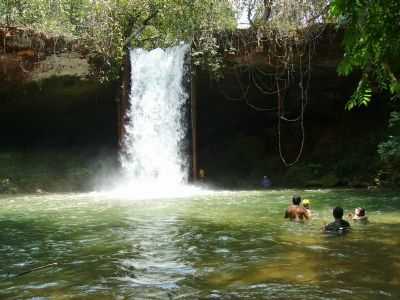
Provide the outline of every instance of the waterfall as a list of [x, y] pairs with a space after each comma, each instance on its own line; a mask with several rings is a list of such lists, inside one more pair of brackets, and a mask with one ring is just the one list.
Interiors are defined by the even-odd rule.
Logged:
[[130, 107], [126, 116], [128, 121], [125, 125], [125, 137], [123, 143], [123, 150], [120, 157], [125, 178], [131, 187], [166, 189], [182, 185], [187, 181], [189, 170], [188, 153], [184, 153], [188, 127], [186, 117], [187, 102], [189, 96], [184, 86], [185, 76], [189, 76], [185, 66], [185, 56], [189, 48], [187, 44], [162, 50], [158, 49], [148, 51], [141, 49], [130, 49], [131, 71]]

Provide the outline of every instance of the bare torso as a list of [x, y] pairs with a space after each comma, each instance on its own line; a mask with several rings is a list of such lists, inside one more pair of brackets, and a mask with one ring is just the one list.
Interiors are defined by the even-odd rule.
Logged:
[[290, 205], [292, 206], [289, 206], [285, 213], [285, 218], [289, 218], [291, 220], [302, 220], [307, 219], [309, 218], [307, 210], [303, 207], [295, 205]]

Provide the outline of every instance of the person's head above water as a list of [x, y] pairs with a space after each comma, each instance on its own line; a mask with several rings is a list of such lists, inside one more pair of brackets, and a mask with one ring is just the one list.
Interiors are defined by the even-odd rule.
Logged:
[[355, 215], [359, 217], [361, 217], [365, 216], [365, 209], [360, 207], [359, 207], [355, 209]]
[[333, 210], [333, 217], [336, 219], [342, 219], [344, 211], [343, 212], [343, 208], [339, 207], [335, 207]]
[[292, 200], [293, 204], [296, 205], [300, 205], [301, 199], [302, 198], [298, 195], [293, 195]]
[[308, 209], [310, 208], [310, 200], [308, 199], [303, 199], [303, 206]]

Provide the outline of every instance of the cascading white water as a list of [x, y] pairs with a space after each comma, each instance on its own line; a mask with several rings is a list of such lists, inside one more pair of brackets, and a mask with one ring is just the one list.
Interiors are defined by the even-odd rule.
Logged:
[[188, 164], [187, 154], [182, 153], [183, 145], [187, 130], [184, 113], [188, 95], [183, 86], [185, 73], [185, 55], [189, 48], [186, 44], [164, 50], [160, 49], [149, 51], [141, 49], [134, 49], [130, 51], [131, 65], [131, 79], [130, 108], [127, 114], [128, 122], [125, 126], [125, 136], [121, 158], [122, 165], [127, 184], [132, 189], [156, 189], [165, 191], [178, 188], [186, 182], [189, 169]]

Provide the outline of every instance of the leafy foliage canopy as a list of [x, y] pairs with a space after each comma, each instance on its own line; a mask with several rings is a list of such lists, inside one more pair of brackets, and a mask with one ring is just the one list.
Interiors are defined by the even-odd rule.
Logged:
[[118, 77], [124, 51], [127, 46], [149, 48], [174, 46], [182, 41], [191, 43], [196, 37], [198, 49], [203, 55], [198, 57], [200, 63], [209, 63], [206, 53], [214, 50], [208, 46], [213, 43], [211, 32], [235, 28], [236, 22], [229, 0], [5, 0], [0, 2], [0, 25], [28, 27], [48, 34], [61, 35], [81, 40], [89, 50], [92, 60], [99, 66], [97, 74], [103, 80], [114, 79]]
[[372, 90], [378, 88], [389, 91], [395, 98], [399, 96], [400, 92], [400, 83], [396, 74], [400, 71], [399, 66], [400, 33], [400, 1], [396, 0], [358, 0], [354, 1], [340, 0], [332, 0], [330, 10], [332, 16], [336, 18], [339, 26], [343, 26], [345, 30], [344, 44], [345, 50], [345, 56], [338, 68], [339, 75], [348, 75], [355, 71], [362, 72], [362, 77], [358, 87], [347, 105], [347, 109], [359, 106], [366, 106], [369, 102], [372, 96]]

